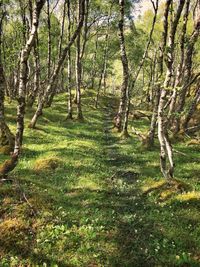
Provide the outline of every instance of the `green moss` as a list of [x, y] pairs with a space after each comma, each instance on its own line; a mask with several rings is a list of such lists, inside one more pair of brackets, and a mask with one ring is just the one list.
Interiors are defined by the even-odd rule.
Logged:
[[[22, 156], [17, 167], [11, 175], [13, 183], [2, 182], [0, 188], [0, 236], [1, 240], [0, 251], [0, 266], [52, 266], [181, 266], [198, 266], [199, 262], [200, 233], [199, 198], [200, 187], [199, 180], [200, 167], [199, 162], [200, 158], [198, 145], [186, 146], [185, 141], [175, 141], [174, 146], [179, 153], [174, 153], [176, 166], [175, 171], [176, 182], [171, 185], [161, 178], [159, 163], [159, 146], [157, 140], [153, 149], [149, 151], [142, 148], [139, 139], [133, 135], [127, 139], [122, 140], [119, 133], [112, 131], [112, 121], [118, 101], [112, 96], [101, 96], [100, 109], [94, 109], [94, 103], [90, 95], [94, 95], [94, 91], [90, 91], [83, 96], [83, 114], [85, 119], [84, 124], [75, 120], [66, 121], [66, 105], [65, 96], [61, 95], [57, 96], [52, 107], [44, 110], [44, 115], [40, 118], [36, 129], [28, 129], [28, 124], [33, 113], [33, 109], [27, 110], [25, 122], [24, 143]], [[6, 105], [7, 120], [12, 131], [15, 131], [15, 123], [16, 102]], [[148, 131], [149, 121], [141, 118], [135, 121], [130, 121], [130, 135], [132, 125], [144, 134]], [[0, 154], [0, 161], [4, 160], [9, 157]], [[30, 205], [34, 208], [34, 214]]]

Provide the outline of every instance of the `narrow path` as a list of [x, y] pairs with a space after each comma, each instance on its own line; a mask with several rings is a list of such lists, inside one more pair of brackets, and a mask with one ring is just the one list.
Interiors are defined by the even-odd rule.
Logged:
[[108, 190], [110, 193], [107, 198], [107, 202], [109, 202], [113, 210], [113, 218], [111, 223], [112, 227], [109, 231], [114, 234], [109, 242], [113, 243], [116, 250], [114, 254], [108, 255], [110, 266], [148, 266], [144, 265], [146, 261], [145, 248], [141, 251], [139, 239], [141, 238], [142, 242], [145, 237], [144, 232], [147, 228], [141, 225], [144, 218], [145, 202], [137, 187], [137, 181], [139, 178], [139, 174], [134, 169], [134, 160], [133, 155], [124, 153], [123, 149], [123, 145], [126, 145], [126, 141], [122, 141], [118, 136], [113, 133], [112, 128], [112, 122], [115, 111], [112, 103], [108, 103], [103, 107], [104, 119], [103, 127], [104, 137], [104, 144], [105, 162], [113, 174], [108, 180]]
[[112, 171], [113, 174], [111, 178], [112, 178], [113, 185], [114, 184], [119, 180], [121, 179], [121, 183], [128, 183], [130, 188], [130, 184], [133, 184], [132, 189], [132, 190], [137, 188], [135, 188], [135, 183], [136, 183], [139, 176], [138, 172], [134, 171], [134, 168], [129, 166], [125, 167], [127, 165], [131, 165], [133, 162], [133, 157], [129, 155], [123, 153], [123, 146], [126, 142], [127, 141], [120, 140], [119, 136], [114, 135], [112, 131], [113, 129], [113, 120], [115, 113], [115, 108], [112, 101], [112, 104], [108, 105], [103, 108], [104, 116], [103, 130], [104, 134], [104, 147], [106, 158], [107, 163]]

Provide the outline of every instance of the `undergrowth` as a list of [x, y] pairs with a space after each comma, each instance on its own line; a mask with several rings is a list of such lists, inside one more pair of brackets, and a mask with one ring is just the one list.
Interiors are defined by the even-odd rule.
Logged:
[[[99, 109], [95, 109], [91, 96], [85, 95], [83, 100], [84, 122], [66, 120], [66, 100], [64, 95], [57, 96], [52, 108], [45, 109], [44, 114], [39, 120], [38, 127], [34, 130], [27, 127], [34, 110], [27, 110], [24, 137], [23, 155], [17, 167], [10, 175], [12, 182], [0, 184], [0, 266], [131, 266], [200, 266], [200, 184], [199, 179], [200, 165], [199, 144], [194, 144], [187, 147], [183, 141], [174, 143], [175, 153], [176, 170], [175, 174], [177, 183], [169, 185], [162, 178], [159, 167], [159, 148], [157, 143], [153, 150], [147, 151], [142, 148], [137, 138], [133, 135], [127, 140], [120, 139], [120, 135], [112, 130], [112, 120], [116, 103], [116, 99], [112, 96], [102, 97]], [[13, 131], [15, 127], [15, 102], [6, 105], [7, 120]], [[148, 130], [148, 120], [132, 120], [129, 124], [144, 132]], [[0, 153], [1, 161], [9, 157]]]

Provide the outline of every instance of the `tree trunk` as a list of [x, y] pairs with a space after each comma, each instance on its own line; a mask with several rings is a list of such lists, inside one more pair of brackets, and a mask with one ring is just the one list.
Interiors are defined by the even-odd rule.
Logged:
[[77, 35], [76, 50], [76, 86], [77, 108], [77, 119], [81, 121], [83, 120], [82, 108], [81, 103], [81, 78], [82, 66], [80, 56], [81, 51], [80, 50], [80, 32], [78, 36]]
[[57, 78], [60, 72], [60, 70], [65, 59], [67, 55], [70, 48], [76, 39], [82, 28], [84, 19], [84, 11], [85, 1], [83, 0], [79, 0], [79, 5], [81, 8], [81, 14], [78, 26], [75, 31], [66, 47], [63, 49], [62, 54], [59, 60], [52, 76], [49, 82], [46, 90], [44, 94], [43, 98], [39, 99], [39, 101], [37, 109], [29, 125], [29, 128], [34, 128], [36, 125], [36, 123], [40, 115], [42, 115], [42, 111], [45, 103], [47, 102], [48, 98], [52, 93], [55, 89]]
[[91, 81], [91, 88], [94, 89], [95, 81], [96, 66], [95, 68], [96, 64], [97, 55], [98, 47], [98, 31], [96, 34], [95, 48], [95, 52], [94, 53], [92, 66], [91, 75], [90, 73], [91, 79], [90, 77]]
[[[4, 113], [4, 105], [5, 85], [5, 79], [3, 67], [2, 56], [2, 28], [3, 20], [5, 16], [5, 12], [1, 11], [0, 16], [1, 16], [0, 19], [0, 146], [4, 146], [4, 148], [8, 148], [3, 151], [6, 153], [6, 154], [12, 151], [13, 151], [14, 145], [14, 136], [11, 132], [7, 124], [6, 123]], [[1, 5], [0, 3], [0, 7], [1, 9]]]
[[48, 35], [48, 49], [47, 64], [47, 75], [49, 81], [51, 74], [51, 26], [50, 11], [50, 0], [47, 0], [47, 19]]
[[[72, 101], [71, 84], [71, 78], [72, 74], [71, 67], [71, 50], [69, 47], [67, 58], [67, 70], [68, 68], [67, 77], [68, 83], [67, 87], [68, 93], [68, 110], [67, 119], [73, 120], [73, 112]], [[68, 28], [68, 42], [70, 42], [71, 34], [71, 19], [70, 4], [70, 0], [67, 0], [67, 10]]]
[[[164, 110], [166, 103], [167, 99], [168, 89], [171, 86], [173, 74], [174, 48], [175, 46], [175, 37], [177, 28], [181, 14], [185, 1], [183, 0], [179, 2], [179, 5], [173, 21], [171, 21], [171, 28], [169, 36], [168, 47], [168, 53], [164, 58], [167, 70], [166, 69], [166, 74], [164, 84], [162, 89], [161, 87], [161, 94], [159, 103], [158, 108], [158, 137], [160, 144], [160, 162], [161, 170], [163, 174], [164, 178], [169, 179], [173, 178], [174, 168], [172, 149], [169, 139], [168, 134], [168, 121], [165, 115]], [[168, 0], [166, 3], [164, 21], [163, 44], [162, 51], [164, 51], [166, 47], [166, 41], [168, 33], [168, 21], [169, 9], [172, 1]], [[167, 166], [167, 158], [169, 163], [169, 166]]]
[[183, 85], [179, 95], [178, 103], [176, 111], [179, 115], [180, 116], [176, 119], [175, 126], [175, 134], [179, 132], [180, 130], [180, 117], [182, 112], [184, 108], [186, 96], [187, 92], [189, 87], [185, 85], [190, 81], [191, 78], [192, 62], [193, 55], [195, 43], [197, 42], [199, 36], [200, 30], [200, 15], [199, 13], [196, 21], [195, 28], [188, 41], [187, 46], [185, 58], [184, 67], [185, 67]]
[[189, 14], [190, 0], [187, 0], [185, 8], [185, 12], [184, 12], [182, 29], [181, 34], [180, 43], [180, 47], [181, 53], [179, 63], [177, 69], [174, 87], [170, 102], [169, 110], [168, 115], [168, 120], [173, 120], [173, 113], [174, 111], [177, 98], [177, 87], [178, 89], [181, 85], [182, 81], [182, 76], [184, 65], [183, 66], [185, 54], [185, 39], [187, 28], [188, 16]]
[[126, 97], [127, 101], [125, 103], [125, 114], [123, 127], [123, 131], [122, 136], [127, 137], [129, 136], [128, 132], [128, 128], [129, 114], [130, 108], [131, 94], [135, 86], [135, 84], [137, 80], [141, 70], [144, 64], [149, 48], [150, 44], [152, 40], [152, 36], [153, 34], [157, 16], [158, 6], [158, 0], [156, 2], [156, 4], [153, 4], [154, 12], [154, 16], [152, 25], [151, 30], [149, 35], [149, 39], [145, 48], [143, 56], [138, 67], [136, 71], [135, 77], [130, 79], [129, 77], [130, 83], [127, 88], [126, 93]]
[[3, 175], [7, 175], [10, 171], [14, 169], [17, 164], [17, 163], [21, 150], [23, 139], [24, 124], [25, 106], [26, 87], [27, 79], [27, 64], [29, 56], [31, 52], [32, 47], [33, 47], [37, 31], [39, 22], [39, 18], [41, 10], [44, 4], [45, 0], [39, 0], [35, 2], [35, 7], [33, 11], [33, 21], [31, 30], [30, 35], [25, 45], [22, 49], [21, 51], [20, 62], [20, 70], [19, 75], [20, 73], [19, 88], [18, 102], [17, 111], [17, 123], [15, 139], [14, 150], [10, 160], [4, 162], [1, 166], [1, 170]]
[[123, 69], [123, 79], [121, 87], [121, 95], [119, 107], [118, 112], [114, 119], [115, 123], [115, 127], [117, 128], [119, 132], [122, 130], [122, 122], [125, 111], [127, 98], [127, 92], [129, 76], [128, 62], [126, 52], [125, 46], [124, 31], [124, 12], [125, 4], [124, 0], [119, 0], [120, 15], [119, 24], [118, 22], [119, 35], [118, 33], [120, 45], [121, 58]]
[[37, 95], [39, 91], [40, 85], [40, 66], [39, 51], [38, 42], [38, 38], [37, 34], [35, 39], [34, 46], [34, 69], [35, 67], [34, 74], [34, 86], [33, 90], [31, 90], [29, 95], [28, 98], [27, 105], [30, 107], [32, 107], [35, 101]]
[[156, 91], [155, 96], [155, 100], [154, 104], [153, 113], [152, 115], [150, 128], [147, 139], [147, 145], [149, 148], [153, 146], [154, 144], [154, 140], [156, 128], [157, 120], [158, 109], [160, 96], [160, 88], [158, 87], [155, 88]]
[[[64, 31], [65, 23], [66, 6], [66, 0], [64, 2], [63, 12], [62, 19], [62, 21], [60, 35], [58, 47], [58, 62], [61, 56], [63, 40]], [[52, 105], [53, 99], [56, 93], [56, 92], [57, 91], [53, 90], [48, 97], [46, 104], [45, 102], [46, 106], [46, 107], [50, 107]], [[60, 73], [61, 71], [61, 82], [60, 84], [62, 89], [63, 87], [63, 70], [64, 66], [62, 66]], [[55, 83], [58, 84], [58, 82]]]

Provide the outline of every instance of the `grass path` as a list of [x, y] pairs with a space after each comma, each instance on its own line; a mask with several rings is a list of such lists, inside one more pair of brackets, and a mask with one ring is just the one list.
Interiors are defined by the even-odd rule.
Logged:
[[[192, 187], [187, 193], [173, 187], [169, 188], [161, 178], [159, 167], [159, 152], [157, 147], [151, 151], [141, 149], [139, 141], [133, 136], [127, 140], [121, 140], [111, 127], [115, 110], [116, 100], [111, 96], [103, 97], [98, 110], [94, 109], [91, 100], [91, 95], [85, 95], [83, 103], [85, 122], [81, 123], [74, 121], [70, 122], [65, 120], [65, 100], [62, 95], [57, 98], [52, 108], [45, 110], [44, 116], [40, 119], [37, 130], [31, 130], [26, 127], [24, 144], [23, 156], [17, 169], [12, 174], [14, 184], [2, 184], [0, 188], [0, 266], [44, 266], [101, 267], [192, 266], [199, 266], [200, 242], [199, 188], [197, 178], [199, 167], [198, 162], [199, 158], [198, 149], [194, 147], [187, 148], [188, 158], [177, 157], [176, 159], [181, 167], [177, 175], [179, 179], [186, 173], [185, 182], [189, 182]], [[19, 181], [28, 199], [38, 213], [33, 214], [17, 188], [15, 181]], [[13, 130], [15, 125], [15, 108], [14, 104], [7, 106], [7, 114]], [[134, 125], [142, 131], [146, 129], [145, 121], [133, 121]], [[185, 145], [180, 143], [175, 146], [179, 151], [186, 152]], [[32, 110], [27, 112], [26, 126], [31, 118]], [[6, 156], [0, 155], [0, 159], [4, 160]]]

